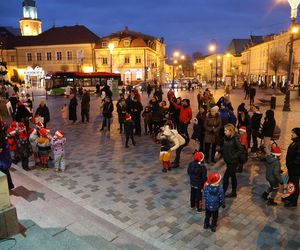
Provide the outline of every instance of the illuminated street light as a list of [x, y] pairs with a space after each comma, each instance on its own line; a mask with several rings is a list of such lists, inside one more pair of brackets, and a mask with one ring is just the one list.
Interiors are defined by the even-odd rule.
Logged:
[[297, 27], [294, 26], [297, 17], [298, 7], [300, 3], [300, 0], [288, 0], [289, 3], [291, 8], [291, 32], [289, 46], [290, 44], [289, 51], [289, 58], [288, 73], [288, 77], [287, 82], [285, 85], [285, 97], [284, 102], [283, 111], [290, 111], [290, 87], [292, 75], [293, 59], [293, 52], [294, 34], [298, 32]]
[[[217, 48], [217, 44], [215, 40], [212, 40], [211, 44], [209, 46], [209, 48], [208, 48], [211, 53], [212, 53], [216, 52]], [[220, 56], [216, 56], [216, 62], [215, 60], [216, 65], [215, 80], [215, 88], [216, 90], [218, 89], [217, 82], [218, 64], [217, 60], [221, 58]], [[211, 67], [213, 66], [211, 63]]]
[[109, 43], [108, 47], [110, 51], [110, 70], [112, 74], [112, 69], [113, 65], [112, 60], [112, 53], [115, 47], [113, 43]]
[[180, 54], [180, 52], [178, 51], [174, 51], [172, 55], [173, 55], [173, 59], [172, 57], [173, 63], [173, 75], [172, 84], [172, 88], [174, 88], [174, 84], [175, 84], [174, 80], [175, 76], [175, 64], [177, 64], [179, 59], [182, 60], [186, 59], [185, 58], [185, 56]]

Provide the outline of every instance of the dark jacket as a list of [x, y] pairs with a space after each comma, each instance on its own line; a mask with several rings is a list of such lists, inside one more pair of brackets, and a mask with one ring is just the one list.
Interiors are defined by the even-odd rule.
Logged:
[[81, 104], [81, 110], [87, 110], [87, 112], [90, 108], [90, 97], [89, 93], [85, 93], [84, 95], [83, 93]]
[[195, 161], [191, 161], [193, 162], [190, 162], [188, 167], [187, 172], [190, 178], [190, 182], [191, 186], [196, 187], [200, 189], [203, 189], [204, 183], [206, 182], [207, 178], [207, 170], [205, 165], [197, 162]]
[[132, 134], [133, 136], [134, 124], [132, 120], [130, 121], [125, 121], [124, 124], [124, 131], [125, 135], [131, 136]]
[[289, 145], [286, 157], [286, 164], [288, 171], [288, 175], [291, 176], [300, 176], [300, 137], [293, 139], [293, 142]]
[[46, 105], [42, 106], [40, 104], [36, 111], [35, 115], [37, 116], [37, 115], [44, 118], [44, 123], [48, 123], [50, 120], [50, 115], [48, 107]]
[[255, 97], [256, 93], [256, 89], [254, 87], [250, 87], [249, 90], [249, 96], [251, 97]]
[[105, 102], [103, 105], [103, 117], [108, 118], [112, 118], [112, 113], [114, 109], [113, 104], [111, 101], [109, 102]]
[[18, 106], [16, 113], [15, 118], [17, 122], [23, 122], [28, 118], [32, 117], [32, 114], [28, 111], [24, 105], [20, 106]]
[[222, 188], [218, 186], [214, 186], [210, 184], [204, 189], [205, 209], [211, 211], [217, 211], [221, 206], [225, 205], [224, 196], [224, 192]]
[[76, 121], [77, 119], [77, 114], [76, 109], [77, 111], [77, 105], [78, 105], [76, 97], [74, 97], [70, 100], [69, 107], [69, 120], [71, 120]]
[[257, 112], [255, 112], [251, 118], [251, 129], [255, 130], [259, 130], [261, 126], [261, 124], [262, 114]]
[[0, 154], [0, 170], [5, 170], [10, 168], [12, 163], [12, 161], [9, 149], [8, 150], [8, 145], [5, 143], [3, 143], [1, 147], [2, 149], [1, 153]]
[[130, 112], [132, 116], [133, 120], [137, 120], [140, 119], [141, 113], [143, 109], [143, 107], [141, 103], [137, 101], [133, 101], [130, 106]]
[[209, 112], [204, 123], [205, 133], [205, 137], [204, 139], [205, 143], [216, 143], [218, 140], [219, 134], [222, 124], [222, 122], [219, 114], [215, 115], [217, 116], [212, 116]]
[[17, 140], [17, 156], [21, 158], [27, 158], [31, 156], [33, 152], [32, 147], [30, 143], [28, 138], [22, 138]]
[[231, 137], [227, 137], [225, 136], [224, 140], [224, 144], [222, 150], [223, 158], [226, 164], [234, 164], [238, 163], [240, 155], [243, 153], [243, 148], [240, 142], [240, 139], [238, 135], [237, 134]]
[[127, 104], [123, 105], [121, 103], [122, 100], [119, 100], [116, 105], [117, 109], [119, 123], [124, 123], [127, 110], [126, 105]]
[[281, 166], [280, 162], [278, 158], [273, 156], [274, 155], [268, 155], [266, 158], [265, 164], [266, 168], [266, 178], [268, 182], [273, 186], [271, 187], [278, 187], [278, 184], [283, 182], [280, 174]]
[[271, 110], [267, 110], [266, 112], [266, 116], [263, 124], [262, 131], [262, 136], [267, 137], [272, 137], [273, 135], [276, 124], [276, 122], [274, 118], [274, 112]]
[[201, 141], [202, 134], [203, 136], [205, 130], [204, 128], [204, 124], [206, 117], [206, 112], [200, 113], [199, 111], [196, 117], [198, 123], [193, 125], [193, 130], [192, 139]]

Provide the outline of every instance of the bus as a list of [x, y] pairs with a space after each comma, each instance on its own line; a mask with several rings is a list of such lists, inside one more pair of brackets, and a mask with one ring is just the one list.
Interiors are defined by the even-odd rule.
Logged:
[[45, 78], [46, 86], [46, 90], [51, 90], [49, 89], [55, 88], [66, 87], [67, 85], [79, 87], [79, 86], [86, 87], [91, 87], [95, 86], [98, 82], [101, 86], [109, 80], [111, 80], [118, 81], [118, 85], [122, 85], [121, 79], [121, 75], [120, 74], [104, 72], [93, 72], [89, 73], [81, 72], [64, 72], [60, 71], [58, 72], [51, 72], [47, 74]]

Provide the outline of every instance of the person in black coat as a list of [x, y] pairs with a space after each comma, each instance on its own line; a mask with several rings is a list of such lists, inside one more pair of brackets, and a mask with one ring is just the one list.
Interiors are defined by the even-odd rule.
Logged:
[[132, 117], [135, 127], [135, 135], [141, 136], [141, 113], [143, 109], [143, 108], [142, 104], [138, 101], [136, 97], [133, 97], [133, 101], [131, 102], [130, 109], [130, 113]]
[[116, 106], [117, 107], [118, 119], [120, 126], [120, 133], [124, 132], [123, 131], [124, 124], [125, 120], [125, 116], [127, 112], [126, 102], [123, 94], [120, 94], [120, 98], [117, 103]]
[[207, 171], [206, 166], [202, 163], [204, 159], [204, 154], [201, 152], [196, 152], [194, 155], [194, 161], [190, 162], [188, 167], [187, 172], [190, 178], [191, 191], [190, 198], [190, 204], [192, 209], [196, 208], [198, 212], [202, 212], [202, 191], [205, 183], [207, 179]]
[[276, 122], [274, 116], [274, 111], [270, 109], [266, 111], [266, 114], [262, 128], [262, 134], [263, 138], [264, 148], [266, 155], [270, 155], [271, 153], [271, 139], [274, 133]]
[[256, 152], [258, 148], [258, 143], [257, 138], [261, 124], [262, 115], [259, 110], [259, 107], [253, 104], [251, 108], [253, 112], [254, 112], [251, 118], [251, 123], [250, 121], [251, 127], [251, 133], [252, 137], [253, 145], [251, 149], [252, 152]]
[[43, 117], [44, 121], [43, 124], [45, 129], [47, 127], [46, 125], [50, 120], [50, 113], [48, 108], [43, 100], [40, 103], [40, 104], [35, 113], [35, 116], [38, 116]]
[[204, 131], [205, 131], [204, 127], [204, 123], [207, 115], [206, 111], [204, 107], [200, 106], [198, 114], [196, 115], [196, 119], [193, 126], [193, 133], [191, 139], [195, 140], [199, 142], [199, 148], [198, 150], [202, 152], [204, 149]]
[[300, 167], [300, 127], [292, 129], [292, 133], [291, 137], [293, 142], [289, 145], [286, 157], [286, 165], [288, 170], [289, 182], [292, 182], [295, 186], [295, 192], [286, 198], [282, 199], [285, 203], [285, 207], [296, 207], [298, 202], [299, 192]]
[[89, 118], [90, 102], [90, 95], [88, 91], [87, 90], [83, 90], [83, 92], [81, 104], [81, 111], [82, 123], [85, 123], [85, 118], [87, 123], [88, 121], [89, 123]]
[[11, 104], [13, 113], [13, 118], [16, 112], [17, 104], [19, 101], [15, 93], [14, 92], [10, 98], [9, 96], [9, 100]]
[[134, 124], [132, 120], [132, 118], [130, 114], [128, 113], [127, 112], [125, 116], [124, 127], [124, 131], [126, 139], [125, 143], [125, 147], [128, 148], [129, 148], [128, 142], [131, 137], [132, 143], [135, 147], [136, 143], [133, 136]]
[[73, 94], [71, 95], [70, 95], [69, 112], [69, 120], [70, 120], [74, 121], [71, 123], [74, 124], [77, 120], [77, 107], [78, 103], [75, 95]]
[[102, 129], [101, 127], [100, 131], [103, 131], [106, 126], [108, 127], [108, 131], [110, 131], [111, 122], [112, 114], [114, 109], [113, 104], [110, 97], [108, 96], [105, 97], [105, 102], [103, 106], [103, 110], [102, 112], [103, 116]]
[[250, 101], [250, 105], [254, 104], [254, 99], [256, 94], [256, 90], [251, 84], [249, 87], [249, 93]]

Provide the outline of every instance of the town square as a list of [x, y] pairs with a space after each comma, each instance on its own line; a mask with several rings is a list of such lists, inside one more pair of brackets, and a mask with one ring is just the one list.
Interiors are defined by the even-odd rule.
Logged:
[[[120, 29], [112, 26], [106, 34], [91, 31], [83, 19], [76, 25], [54, 25], [44, 29], [43, 15], [38, 14], [45, 2], [25, 0], [17, 2], [20, 28], [12, 28], [10, 21], [3, 20], [0, 27], [1, 57], [1, 92], [0, 113], [1, 117], [0, 186], [0, 249], [221, 249], [300, 249], [300, 211], [298, 205], [300, 169], [300, 101], [299, 94], [300, 64], [297, 13], [299, 1], [268, 1], [274, 6], [274, 12], [284, 9], [285, 27], [268, 33], [256, 32], [247, 35], [231, 34], [225, 46], [217, 35], [201, 45], [187, 49], [180, 40], [169, 41], [169, 33], [164, 34], [163, 26], [154, 34], [135, 29], [130, 22], [122, 24]], [[243, 9], [234, 1], [229, 1], [242, 13]], [[218, 5], [200, 3], [208, 9]], [[87, 15], [85, 9], [79, 9], [80, 13]], [[171, 9], [181, 8], [177, 3]], [[17, 27], [17, 18], [12, 24]]]

